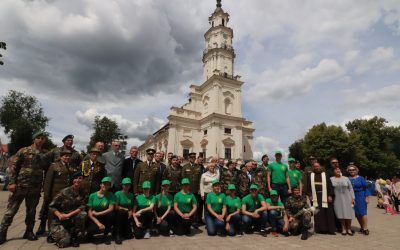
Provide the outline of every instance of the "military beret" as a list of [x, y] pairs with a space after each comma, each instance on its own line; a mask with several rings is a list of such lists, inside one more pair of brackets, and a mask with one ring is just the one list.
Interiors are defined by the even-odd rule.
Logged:
[[78, 177], [83, 176], [83, 173], [81, 171], [77, 171], [79, 172], [75, 172], [72, 176], [72, 179], [74, 179]]
[[62, 139], [62, 142], [64, 142], [68, 139], [74, 139], [74, 136], [71, 134], [66, 136]]
[[156, 152], [156, 150], [151, 148], [150, 148], [146, 150], [146, 153], [149, 154], [155, 154]]
[[60, 155], [61, 156], [69, 154], [70, 156], [72, 153], [72, 151], [66, 149], [62, 149], [64, 150], [61, 150]]
[[41, 130], [38, 130], [40, 131], [35, 131], [37, 132], [33, 133], [32, 139], [34, 139], [40, 136], [47, 136], [47, 133], [45, 131]]
[[192, 152], [187, 155], [191, 156], [196, 156], [196, 153], [194, 152]]

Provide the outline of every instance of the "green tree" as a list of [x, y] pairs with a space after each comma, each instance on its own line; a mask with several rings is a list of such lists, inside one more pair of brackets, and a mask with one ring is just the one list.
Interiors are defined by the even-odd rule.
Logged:
[[[4, 128], [4, 132], [10, 136], [10, 153], [12, 154], [21, 148], [30, 145], [32, 142], [32, 134], [38, 130], [45, 130], [50, 118], [45, 116], [41, 105], [36, 98], [14, 90], [10, 90], [7, 95], [2, 98], [0, 109], [0, 125]], [[49, 139], [44, 148], [51, 148], [55, 146]]]
[[306, 165], [307, 161], [307, 156], [304, 151], [304, 141], [305, 140], [301, 139], [296, 141], [289, 147], [290, 156], [296, 158], [294, 159], [299, 160], [301, 165], [304, 166]]
[[105, 151], [108, 151], [110, 147], [111, 143], [113, 139], [117, 139], [120, 134], [120, 131], [117, 123], [113, 120], [112, 120], [105, 116], [101, 118], [100, 116], [96, 116], [94, 120], [93, 127], [94, 132], [91, 135], [89, 144], [87, 147], [88, 151], [94, 146], [96, 142], [100, 141], [104, 142], [105, 146]]
[[[4, 42], [0, 42], [0, 49], [2, 49], [6, 50], [6, 43]], [[0, 54], [0, 65], [3, 65], [4, 64], [2, 60], [1, 61], [2, 54]]]

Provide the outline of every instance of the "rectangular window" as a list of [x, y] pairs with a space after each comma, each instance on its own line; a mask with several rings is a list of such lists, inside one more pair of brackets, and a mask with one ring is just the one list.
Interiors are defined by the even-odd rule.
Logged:
[[232, 157], [231, 152], [231, 148], [225, 148], [225, 159], [231, 160], [231, 155]]
[[225, 134], [231, 134], [231, 128], [225, 128], [224, 131]]
[[189, 149], [183, 149], [183, 158], [186, 160], [188, 160], [189, 156]]
[[207, 130], [205, 130], [203, 131], [204, 135], [207, 135]]

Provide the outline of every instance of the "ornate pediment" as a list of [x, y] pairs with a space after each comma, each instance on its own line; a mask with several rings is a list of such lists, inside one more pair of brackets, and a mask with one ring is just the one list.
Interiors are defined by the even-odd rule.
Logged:
[[183, 147], [193, 147], [193, 142], [188, 139], [184, 140], [183, 140], [180, 142]]
[[223, 140], [222, 141], [224, 145], [229, 147], [230, 146], [234, 146], [235, 145], [235, 141], [234, 140], [230, 138], [227, 138]]

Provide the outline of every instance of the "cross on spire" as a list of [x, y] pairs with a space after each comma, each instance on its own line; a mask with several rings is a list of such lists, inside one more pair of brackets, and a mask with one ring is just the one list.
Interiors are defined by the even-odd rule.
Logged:
[[221, 1], [223, 0], [217, 0], [217, 3], [216, 7], [221, 8], [222, 6]]

